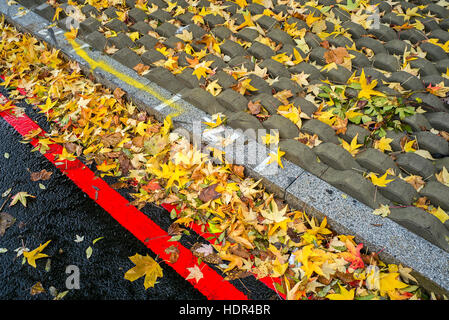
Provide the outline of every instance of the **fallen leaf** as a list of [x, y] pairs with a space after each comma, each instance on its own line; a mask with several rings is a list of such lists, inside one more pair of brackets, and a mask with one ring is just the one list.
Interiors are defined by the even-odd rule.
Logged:
[[212, 200], [218, 199], [221, 195], [221, 193], [218, 193], [215, 189], [218, 185], [218, 183], [214, 183], [216, 184], [211, 185], [206, 188], [204, 188], [201, 192], [199, 196], [199, 199], [205, 203]]
[[345, 288], [339, 284], [338, 285], [340, 289], [340, 293], [336, 294], [329, 294], [325, 297], [328, 298], [330, 300], [353, 300], [354, 298], [355, 293], [355, 289], [352, 289], [349, 291]]
[[41, 282], [38, 282], [32, 286], [30, 290], [30, 293], [32, 296], [45, 292], [45, 290], [42, 285]]
[[171, 245], [171, 246], [165, 249], [165, 253], [170, 255], [169, 258], [169, 262], [173, 264], [174, 263], [176, 263], [179, 257], [179, 253], [180, 253], [179, 249], [174, 245]]
[[260, 102], [260, 100], [258, 100], [254, 102], [253, 101], [249, 101], [248, 104], [248, 108], [251, 113], [251, 114], [256, 115], [260, 113], [261, 111], [262, 106]]
[[383, 217], [387, 217], [390, 213], [390, 209], [388, 205], [381, 205], [380, 208], [375, 209], [373, 212], [373, 214], [382, 216]]
[[163, 276], [163, 271], [159, 264], [152, 258], [148, 255], [144, 256], [136, 253], [135, 255], [129, 258], [136, 266], [129, 270], [125, 273], [124, 278], [132, 282], [144, 276], [145, 276], [144, 285], [145, 289], [148, 289], [150, 287], [154, 287], [157, 279], [158, 278]]
[[187, 268], [188, 271], [190, 272], [188, 276], [185, 278], [186, 280], [195, 279], [198, 284], [198, 281], [202, 279], [204, 275], [203, 274], [197, 265], [194, 265], [194, 267]]
[[32, 172], [31, 175], [31, 181], [36, 182], [36, 181], [45, 180], [49, 180], [53, 172], [50, 172], [44, 169], [38, 172]]
[[85, 253], [86, 251], [86, 257], [88, 260], [91, 256], [93, 252], [93, 250], [91, 246], [90, 246], [86, 249]]
[[0, 213], [0, 237], [4, 235], [7, 229], [13, 225], [16, 220], [14, 217], [7, 213], [1, 212]]
[[37, 248], [31, 251], [23, 251], [23, 254], [27, 261], [29, 265], [34, 266], [32, 267], [36, 268], [36, 260], [39, 259], [46, 257], [49, 255], [41, 253], [45, 248], [51, 241], [51, 239], [44, 244], [39, 245]]
[[372, 183], [376, 186], [382, 187], [386, 187], [386, 185], [394, 180], [395, 179], [391, 179], [387, 180], [387, 174], [386, 172], [383, 176], [379, 177], [374, 173], [371, 172], [367, 177], [371, 179]]
[[21, 204], [25, 207], [27, 207], [27, 198], [35, 198], [35, 196], [31, 195], [26, 192], [18, 192], [14, 197], [13, 195], [12, 200], [9, 206], [10, 207], [14, 206], [16, 203], [20, 201]]

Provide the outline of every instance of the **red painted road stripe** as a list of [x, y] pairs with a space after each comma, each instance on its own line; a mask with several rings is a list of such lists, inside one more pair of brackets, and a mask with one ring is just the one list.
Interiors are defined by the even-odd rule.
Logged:
[[[156, 254], [165, 261], [169, 260], [169, 255], [165, 253], [165, 249], [171, 245], [176, 245], [180, 252], [178, 260], [174, 264], [166, 263], [183, 277], [188, 277], [189, 273], [187, 269], [197, 264], [197, 258], [186, 248], [178, 242], [167, 242], [169, 235], [143, 213], [133, 206], [115, 190], [110, 187], [105, 181], [95, 176], [95, 174], [79, 160], [72, 161], [56, 159], [62, 152], [62, 145], [52, 144], [48, 152], [44, 156], [79, 187], [85, 193], [105, 210], [117, 221]], [[188, 280], [191, 284], [209, 299], [222, 300], [245, 300], [249, 298], [206, 264], [202, 263], [200, 268], [204, 276], [197, 284], [195, 279]], [[18, 117], [6, 111], [0, 113], [1, 117], [23, 136], [34, 130], [42, 129], [35, 122], [25, 115]], [[34, 146], [38, 146], [38, 139], [33, 139], [30, 143]], [[7, 98], [0, 94], [3, 99]]]

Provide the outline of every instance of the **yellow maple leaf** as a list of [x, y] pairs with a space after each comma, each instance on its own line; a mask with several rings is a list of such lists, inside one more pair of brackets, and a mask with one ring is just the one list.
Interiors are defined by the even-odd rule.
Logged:
[[200, 15], [195, 15], [192, 17], [192, 21], [196, 24], [204, 24], [204, 20], [202, 16]]
[[394, 139], [383, 137], [379, 140], [375, 140], [374, 143], [374, 148], [382, 151], [383, 152], [388, 151], [392, 151], [390, 144], [393, 140]]
[[348, 144], [345, 140], [341, 139], [342, 147], [346, 150], [354, 157], [359, 151], [358, 149], [362, 146], [364, 145], [362, 144], [357, 144], [358, 133], [352, 140], [350, 144]]
[[130, 39], [133, 41], [135, 41], [140, 38], [140, 35], [138, 31], [134, 32], [133, 32], [129, 34]]
[[168, 134], [173, 126], [172, 119], [173, 118], [169, 115], [170, 116], [165, 117], [163, 124], [160, 131], [163, 136], [164, 134], [164, 136]]
[[285, 156], [285, 152], [281, 151], [279, 147], [278, 148], [277, 153], [271, 152], [270, 152], [269, 156], [270, 158], [267, 164], [269, 164], [273, 162], [277, 162], [280, 167], [283, 168], [283, 165], [281, 159], [284, 154]]
[[304, 60], [303, 59], [299, 53], [296, 49], [297, 48], [293, 48], [293, 55], [294, 53], [295, 60], [292, 61], [295, 65], [300, 63]]
[[222, 87], [218, 84], [218, 79], [211, 82], [206, 86], [206, 90], [214, 96], [216, 96], [222, 91]]
[[354, 300], [355, 290], [354, 288], [349, 291], [345, 288], [339, 284], [338, 284], [340, 289], [340, 293], [336, 294], [329, 294], [325, 297], [328, 298], [330, 300]]
[[258, 89], [254, 87], [250, 84], [251, 80], [252, 79], [246, 79], [242, 81], [237, 85], [237, 90], [240, 94], [245, 95], [245, 94], [247, 90], [252, 91], [257, 91]]
[[405, 143], [405, 144], [403, 148], [403, 151], [408, 152], [414, 152], [417, 150], [413, 148], [413, 146], [416, 141], [417, 140], [412, 140]]
[[65, 147], [64, 147], [61, 153], [61, 154], [58, 155], [58, 160], [62, 161], [63, 160], [73, 161], [77, 158], [76, 157], [74, 154], [69, 153]]
[[14, 102], [11, 100], [6, 103], [2, 105], [1, 103], [0, 106], [0, 112], [6, 111], [11, 109], [15, 108], [15, 105], [11, 104]]
[[216, 122], [202, 122], [211, 128], [215, 128], [221, 125], [222, 123], [223, 125], [223, 122], [220, 116], [220, 114], [217, 114], [215, 121]]
[[49, 96], [48, 96], [46, 100], [45, 105], [39, 105], [39, 108], [42, 110], [39, 112], [44, 113], [48, 113], [48, 111], [52, 109], [56, 104], [58, 100], [55, 100], [53, 103], [51, 100]]
[[394, 291], [396, 289], [402, 289], [407, 287], [408, 285], [398, 280], [399, 273], [395, 272], [393, 273], [381, 273], [380, 276], [380, 292], [383, 297], [386, 293], [390, 291]]
[[301, 269], [305, 271], [305, 275], [308, 279], [314, 272], [320, 275], [325, 276], [320, 267], [324, 262], [324, 258], [322, 254], [322, 250], [315, 251], [314, 244], [309, 244], [294, 252], [295, 257], [296, 261], [301, 262]]
[[154, 287], [157, 279], [158, 278], [163, 276], [163, 271], [159, 264], [152, 258], [148, 255], [144, 256], [136, 253], [135, 255], [128, 258], [136, 265], [125, 273], [124, 278], [132, 282], [144, 276], [145, 276], [144, 285], [145, 289], [148, 289], [150, 287]]
[[251, 18], [251, 14], [248, 12], [243, 12], [242, 14], [244, 18], [244, 22], [237, 27], [236, 26], [236, 30], [239, 30], [244, 27], [251, 27], [255, 26], [255, 25]]
[[386, 187], [388, 183], [392, 182], [395, 179], [390, 179], [388, 180], [386, 179], [387, 175], [387, 173], [380, 177], [376, 177], [378, 176], [374, 173], [372, 172], [366, 177], [370, 178], [372, 183], [376, 186], [382, 187]]
[[41, 258], [48, 257], [48, 255], [46, 254], [41, 253], [50, 242], [52, 240], [50, 240], [45, 243], [46, 244], [41, 244], [35, 249], [31, 251], [26, 252], [25, 250], [23, 253], [24, 256], [27, 260], [28, 264], [36, 268], [36, 260]]
[[444, 210], [439, 207], [438, 208], [434, 208], [428, 212], [430, 213], [436, 217], [443, 223], [445, 223], [448, 219], [449, 221], [449, 216]]
[[199, 81], [201, 78], [202, 77], [206, 78], [206, 71], [208, 70], [207, 68], [202, 66], [197, 66], [199, 67], [195, 68], [192, 74], [196, 76]]
[[373, 89], [377, 84], [377, 80], [372, 80], [369, 84], [365, 76], [364, 69], [362, 69], [361, 75], [358, 83], [361, 85], [361, 89], [358, 94], [358, 99], [364, 98], [368, 99], [372, 96], [380, 96], [384, 97], [385, 95], [384, 93], [377, 91], [373, 90]]
[[66, 39], [73, 40], [76, 38], [78, 31], [78, 29], [73, 29], [75, 28], [71, 27], [71, 30], [65, 33], [64, 32], [64, 37], [65, 35]]
[[115, 168], [116, 168], [117, 165], [114, 163], [108, 165], [106, 159], [101, 165], [97, 165], [97, 170], [104, 172], [107, 172]]

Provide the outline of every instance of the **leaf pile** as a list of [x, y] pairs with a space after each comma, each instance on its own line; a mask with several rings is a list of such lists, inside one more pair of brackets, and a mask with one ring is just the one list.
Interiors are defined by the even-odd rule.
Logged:
[[[209, 240], [213, 245], [197, 248], [197, 254], [205, 259], [210, 255], [216, 255], [217, 267], [234, 275], [238, 272], [254, 274], [257, 278], [270, 277], [277, 280], [276, 289], [290, 299], [427, 299], [427, 294], [415, 284], [409, 269], [400, 266], [383, 264], [375, 253], [369, 254], [363, 250], [363, 245], [355, 243], [352, 236], [339, 235], [328, 229], [326, 218], [320, 223], [303, 212], [291, 209], [265, 190], [260, 182], [244, 176], [241, 168], [229, 164], [215, 165], [210, 156], [196, 149], [183, 137], [170, 131], [172, 123], [169, 117], [162, 124], [136, 108], [133, 104], [117, 98], [111, 91], [83, 76], [75, 63], [63, 61], [57, 50], [48, 48], [45, 44], [2, 23], [0, 46], [0, 69], [6, 80], [1, 84], [11, 90], [11, 98], [16, 102], [23, 100], [35, 104], [53, 125], [49, 134], [36, 133], [32, 136], [40, 141], [35, 150], [45, 153], [54, 142], [64, 146], [60, 159], [81, 159], [86, 163], [96, 164], [99, 175], [116, 177], [123, 184], [133, 188], [133, 205], [140, 208], [150, 203], [175, 205], [179, 214], [173, 212], [174, 223], [188, 227], [197, 224], [213, 235]], [[152, 258], [136, 255], [130, 259], [137, 265], [125, 275], [131, 281], [145, 275], [145, 287], [152, 287], [162, 272]], [[188, 270], [192, 279], [203, 282], [201, 270], [196, 265]], [[39, 248], [26, 254], [30, 264], [41, 255]], [[177, 251], [170, 249], [172, 262], [176, 260]], [[14, 105], [8, 112], [19, 112]]]

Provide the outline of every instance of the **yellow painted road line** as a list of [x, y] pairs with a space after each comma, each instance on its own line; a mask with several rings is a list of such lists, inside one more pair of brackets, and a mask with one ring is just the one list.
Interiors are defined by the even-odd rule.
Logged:
[[163, 105], [166, 105], [177, 111], [170, 114], [171, 117], [176, 117], [184, 113], [185, 111], [183, 107], [176, 103], [177, 100], [173, 99], [167, 99], [157, 92], [139, 81], [119, 71], [105, 61], [101, 60], [97, 61], [91, 58], [89, 55], [75, 40], [66, 38], [71, 45], [76, 54], [87, 62], [90, 66], [92, 71], [97, 68], [99, 68], [115, 76], [122, 81], [133, 87], [146, 92], [152, 95], [156, 98], [161, 101]]

